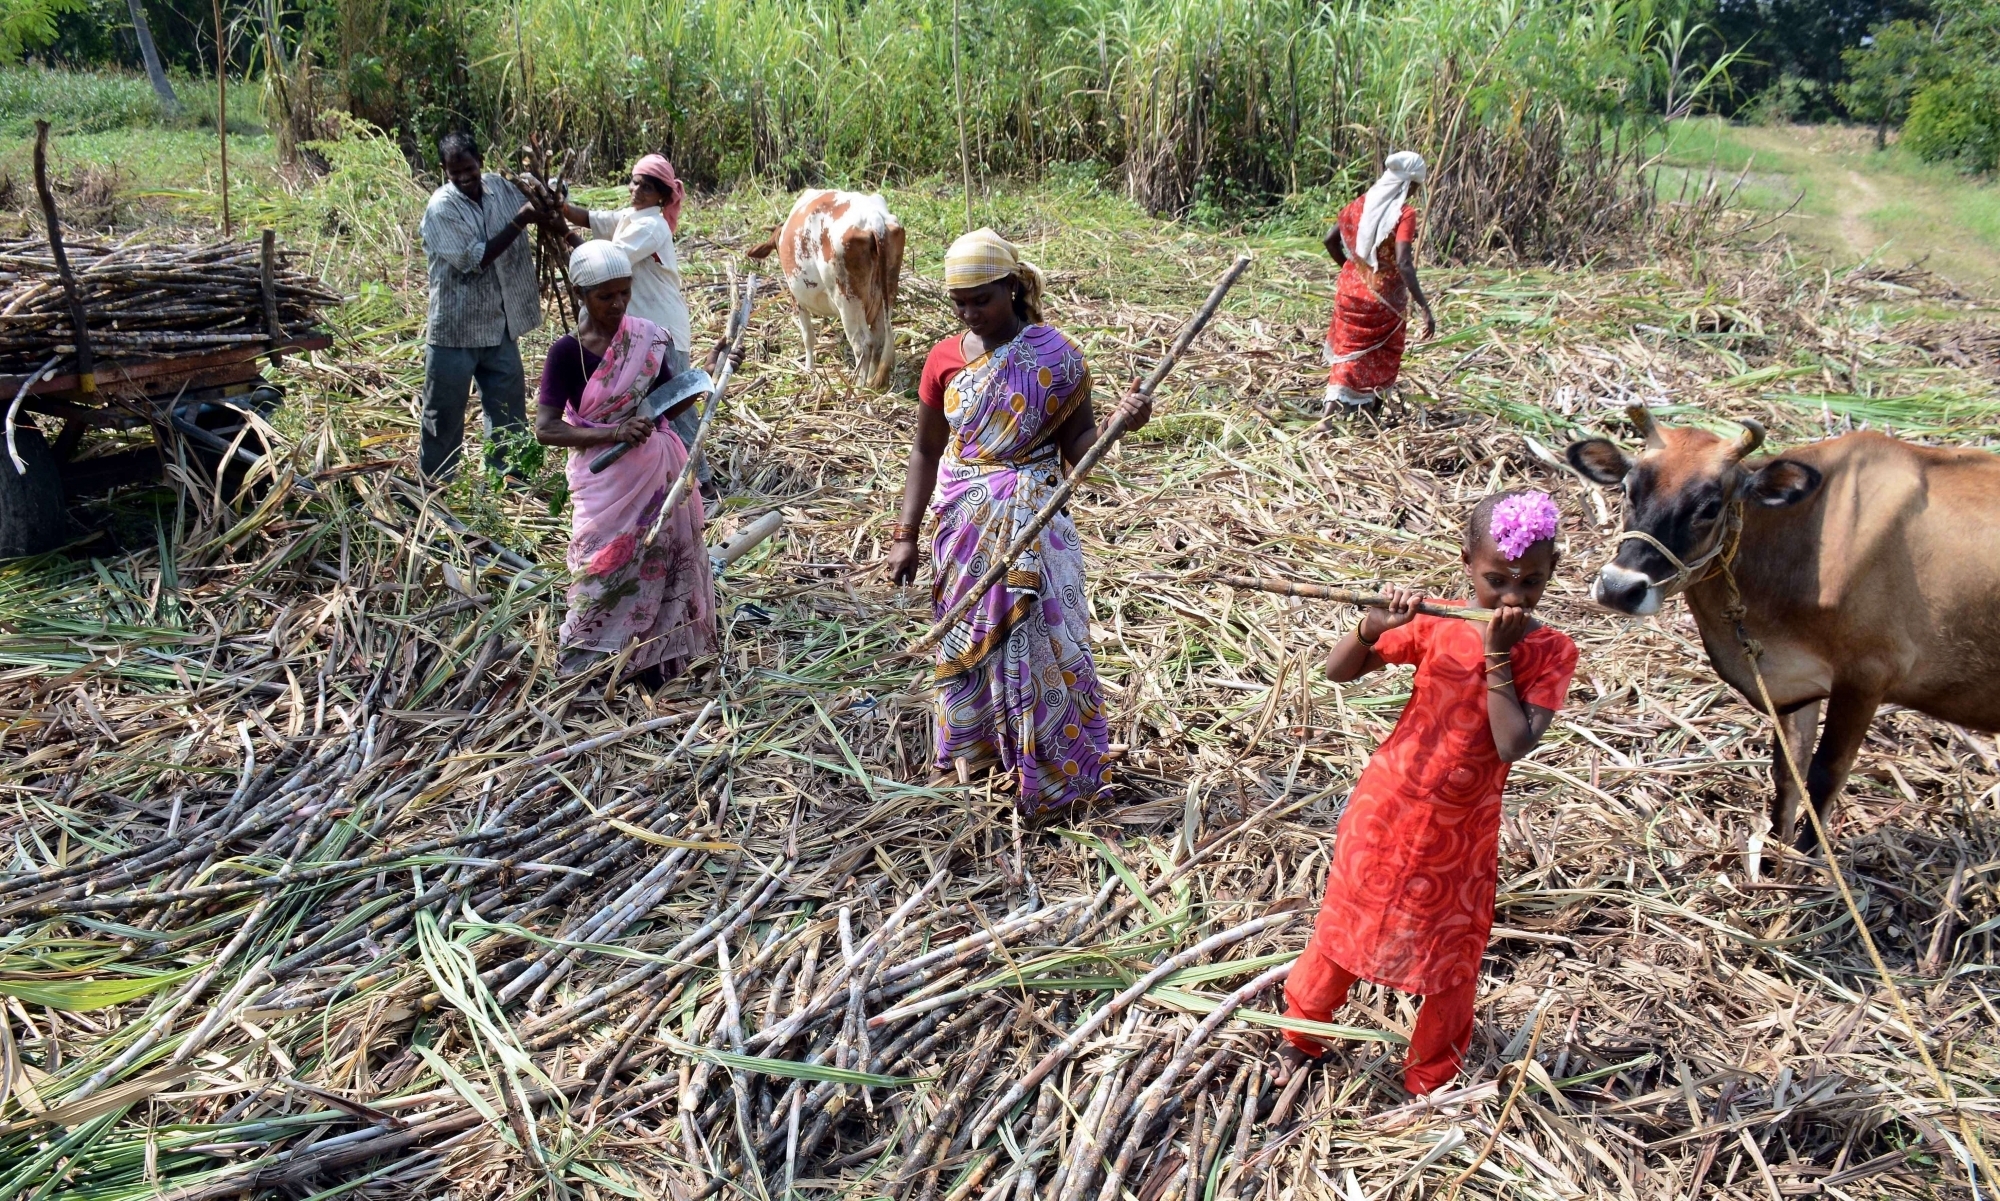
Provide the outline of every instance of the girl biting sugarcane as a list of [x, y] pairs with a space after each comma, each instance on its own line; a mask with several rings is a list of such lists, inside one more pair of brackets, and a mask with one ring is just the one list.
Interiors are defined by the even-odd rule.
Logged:
[[[1411, 695], [1390, 738], [1371, 756], [1340, 817], [1322, 905], [1313, 936], [1285, 985], [1288, 1016], [1328, 1022], [1358, 978], [1424, 996], [1405, 1065], [1404, 1083], [1411, 1094], [1427, 1095], [1455, 1076], [1470, 1041], [1479, 968], [1494, 916], [1501, 798], [1511, 764], [1533, 750], [1564, 699], [1579, 655], [1572, 640], [1532, 616], [1558, 563], [1556, 505], [1544, 492], [1520, 491], [1490, 496], [1474, 507], [1461, 552], [1479, 604], [1494, 611], [1485, 624], [1421, 615], [1419, 593], [1390, 587], [1386, 608], [1372, 608], [1332, 649], [1325, 672], [1331, 681], [1346, 682], [1391, 663], [1416, 666]], [[1286, 1031], [1279, 1082], [1326, 1049], [1310, 1035]]]

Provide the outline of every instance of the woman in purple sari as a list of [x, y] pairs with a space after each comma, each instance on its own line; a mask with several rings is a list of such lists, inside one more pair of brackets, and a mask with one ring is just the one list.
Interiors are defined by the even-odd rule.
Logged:
[[[1042, 275], [993, 230], [982, 229], [958, 239], [945, 256], [945, 281], [966, 332], [937, 344], [925, 363], [919, 391], [921, 401], [901, 512], [887, 560], [892, 581], [912, 582], [919, 563], [918, 538], [926, 506], [935, 514], [933, 606], [939, 618], [957, 603], [996, 555], [1014, 540], [1101, 431], [1091, 408], [1092, 377], [1077, 345], [1041, 319]], [[1089, 616], [1078, 533], [1067, 513], [1058, 516], [937, 649], [936, 757], [938, 772], [1000, 769], [1012, 778], [1021, 811], [1034, 815], [1105, 795], [1108, 728], [1089, 644]], [[1120, 404], [1134, 430], [1150, 419], [1150, 401], [1134, 392]]]

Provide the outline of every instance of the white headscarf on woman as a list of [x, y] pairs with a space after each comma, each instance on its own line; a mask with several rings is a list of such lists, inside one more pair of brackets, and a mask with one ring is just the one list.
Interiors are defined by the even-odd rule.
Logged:
[[1423, 159], [1414, 151], [1399, 151], [1387, 157], [1383, 174], [1367, 191], [1353, 246], [1347, 248], [1350, 255], [1364, 262], [1372, 269], [1378, 269], [1377, 249], [1381, 241], [1393, 232], [1400, 217], [1410, 186], [1426, 179], [1427, 167]]
[[573, 250], [569, 260], [568, 273], [571, 284], [581, 290], [587, 292], [606, 282], [616, 279], [630, 278], [632, 274], [630, 259], [624, 251], [609, 241], [598, 239], [584, 242]]

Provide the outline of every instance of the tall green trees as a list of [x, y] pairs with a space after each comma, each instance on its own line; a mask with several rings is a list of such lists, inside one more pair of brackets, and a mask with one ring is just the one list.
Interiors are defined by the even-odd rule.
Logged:
[[1904, 144], [1927, 160], [1953, 162], [1968, 171], [1990, 172], [2000, 167], [2000, 4], [1992, 0], [1940, 0], [1942, 18], [1932, 70], [1910, 102], [1904, 129]]
[[1889, 126], [1900, 126], [1908, 114], [1910, 102], [1924, 82], [1937, 73], [1940, 54], [1934, 29], [1908, 20], [1900, 20], [1878, 26], [1863, 45], [1847, 49], [1842, 56], [1849, 76], [1835, 91], [1851, 115], [1875, 125], [1877, 150], [1883, 148]]

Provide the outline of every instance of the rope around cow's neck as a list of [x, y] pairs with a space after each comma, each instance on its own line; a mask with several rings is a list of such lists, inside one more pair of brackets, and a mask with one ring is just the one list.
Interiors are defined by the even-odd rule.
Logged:
[[1764, 709], [1772, 717], [1779, 754], [1802, 801], [1824, 857], [1824, 864], [1861, 939], [1875, 973], [1892, 1000], [1900, 1020], [1912, 1038], [1922, 1062], [1945, 1106], [1952, 1112], [1967, 1147], [1966, 1166], [1969, 1178], [1974, 1176], [1973, 1160], [1995, 1188], [2000, 1190], [2000, 1175], [1972, 1128], [1956, 1094], [1930, 1054], [1923, 1031], [1919, 1027], [1863, 919], [1863, 915], [1847, 883], [1844, 872], [1795, 757], [1759, 662], [1764, 648], [1749, 635], [1743, 623], [1747, 611], [1732, 567], [1742, 530], [1740, 519], [1735, 523], [1737, 538], [1718, 540], [1718, 551], [1727, 543], [1718, 568], [1728, 590], [1723, 616], [1731, 622], [1752, 672]]
[[1672, 595], [1709, 578], [1714, 573], [1706, 570], [1721, 557], [1726, 571], [1728, 561], [1733, 559], [1742, 531], [1743, 501], [1737, 500], [1726, 509], [1719, 535], [1709, 549], [1689, 563], [1683, 563], [1666, 545], [1644, 530], [1630, 529], [1622, 532], [1618, 540], [1620, 546], [1627, 541], [1640, 541], [1650, 546], [1663, 556], [1676, 571], [1665, 580], [1653, 580], [1650, 575], [1646, 576], [1649, 587], [1661, 589], [1663, 595]]

